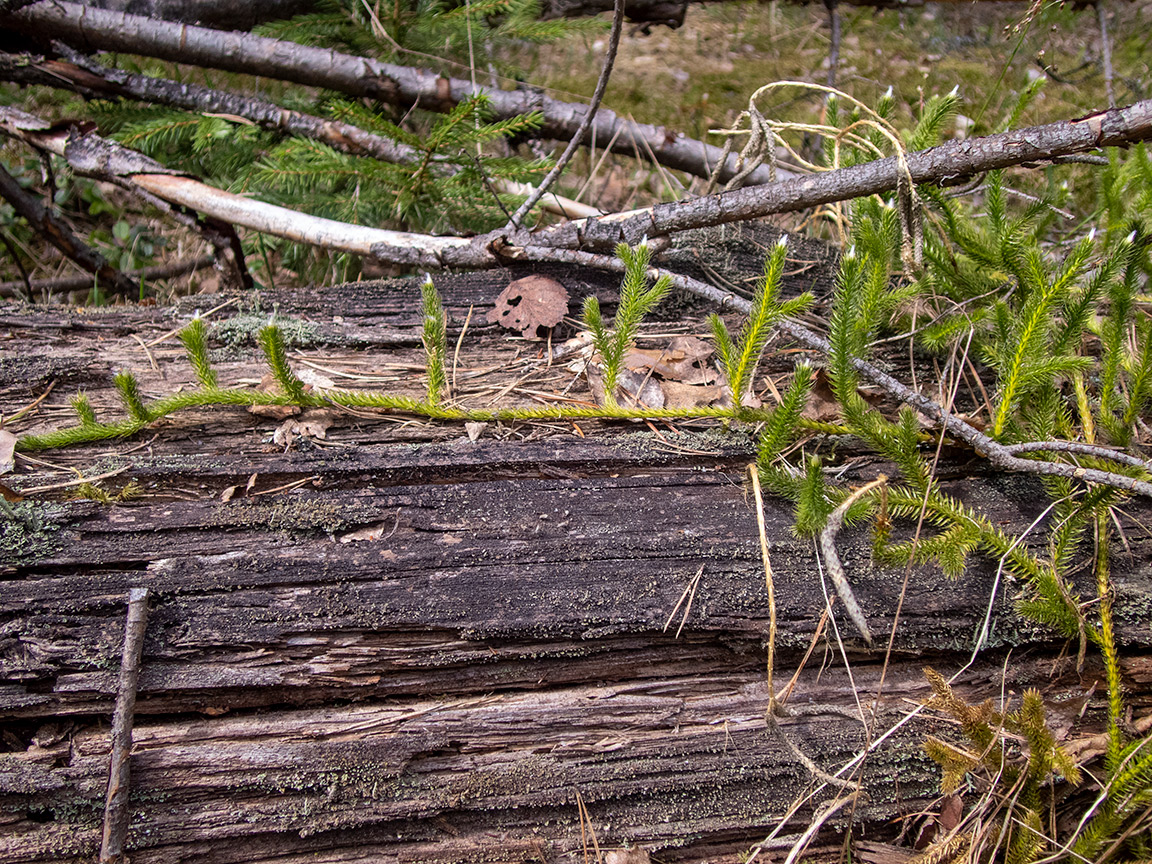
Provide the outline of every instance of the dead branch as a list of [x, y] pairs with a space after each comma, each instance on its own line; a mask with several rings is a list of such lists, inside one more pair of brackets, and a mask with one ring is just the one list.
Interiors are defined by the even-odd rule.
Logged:
[[[88, 133], [52, 128], [43, 121], [12, 109], [0, 109], [0, 124], [7, 133], [62, 156], [80, 173], [139, 186], [152, 194], [234, 224], [309, 244], [422, 268], [495, 266], [502, 258], [515, 257], [517, 247], [564, 249], [612, 249], [618, 242], [637, 243], [643, 236], [656, 237], [677, 231], [752, 219], [896, 189], [900, 173], [894, 157], [757, 188], [745, 188], [697, 199], [659, 205], [630, 213], [593, 217], [556, 226], [534, 234], [520, 232], [508, 239], [503, 229], [474, 239], [440, 237], [363, 227], [310, 216], [208, 187], [169, 169], [148, 158]], [[956, 142], [907, 155], [905, 163], [915, 183], [946, 182], [1003, 167], [1035, 163], [1106, 146], [1118, 146], [1152, 137], [1152, 99], [1121, 109], [1113, 109], [1081, 118]]]
[[[350, 124], [288, 109], [270, 102], [185, 82], [180, 82], [103, 67], [58, 41], [53, 47], [67, 60], [0, 53], [0, 80], [65, 89], [91, 99], [130, 99], [142, 102], [165, 105], [197, 113], [228, 115], [248, 120], [266, 129], [322, 142], [344, 152], [395, 164], [416, 164], [423, 156], [409, 146]], [[542, 208], [565, 218], [585, 218], [602, 213], [596, 208], [550, 193], [543, 196]], [[501, 179], [494, 184], [498, 191], [527, 196], [534, 188], [529, 185]], [[430, 170], [448, 175], [456, 170], [453, 166], [436, 164]]]
[[[827, 204], [896, 190], [900, 172], [896, 156], [759, 187], [750, 187], [701, 198], [661, 204], [628, 214], [617, 214], [595, 220], [584, 220], [549, 229], [531, 238], [534, 245], [570, 248], [611, 248], [618, 242], [636, 244], [643, 236], [654, 237], [688, 229], [754, 219], [772, 214], [802, 210]], [[1125, 108], [1102, 111], [1084, 117], [959, 141], [908, 154], [905, 161], [913, 183], [948, 185], [991, 170], [1053, 161], [1060, 157], [1111, 146], [1121, 146], [1152, 138], [1152, 100], [1143, 100]]]
[[[0, 19], [0, 28], [16, 31], [40, 43], [54, 38], [86, 51], [120, 51], [227, 71], [257, 75], [384, 101], [390, 104], [445, 112], [479, 92], [488, 96], [495, 117], [504, 119], [539, 111], [544, 116], [539, 136], [570, 141], [589, 111], [585, 105], [562, 102], [532, 91], [491, 89], [463, 79], [445, 77], [431, 70], [408, 67], [243, 33], [225, 32], [92, 8], [66, 2], [42, 2]], [[598, 146], [610, 146], [613, 152], [629, 155], [650, 150], [660, 165], [707, 178], [722, 158], [722, 149], [684, 136], [661, 126], [634, 123], [606, 110], [599, 111], [592, 125], [591, 139]], [[748, 178], [748, 183], [767, 183], [769, 171], [765, 168]], [[721, 181], [735, 174], [735, 155], [728, 158]]]
[[111, 731], [112, 741], [105, 808], [103, 833], [99, 858], [100, 864], [113, 864], [124, 860], [124, 849], [128, 826], [129, 805], [130, 758], [132, 746], [132, 730], [144, 635], [147, 623], [149, 588], [134, 587], [129, 591], [128, 606], [117, 695]]
[[[83, 290], [91, 286], [91, 277], [77, 276], [48, 279], [31, 279], [28, 286], [21, 280], [0, 283], [0, 297], [10, 297], [17, 296], [21, 290], [26, 288], [35, 294], [46, 293], [57, 293]], [[141, 281], [149, 282], [164, 279], [174, 278], [211, 267], [216, 259], [212, 256], [203, 256], [193, 259], [131, 271], [127, 271], [123, 274], [137, 285]]]
[[577, 148], [583, 144], [588, 131], [596, 117], [614, 65], [624, 18], [624, 0], [615, 0], [612, 28], [603, 65], [588, 109], [561, 156], [536, 189], [521, 205], [508, 221], [505, 230], [515, 230], [520, 227], [524, 218], [559, 177], [569, 163]]
[[68, 226], [32, 195], [25, 191], [7, 171], [0, 167], [0, 194], [33, 229], [68, 258], [92, 275], [99, 287], [112, 293], [129, 296], [136, 292], [136, 284], [107, 261], [100, 253], [86, 245], [72, 233]]

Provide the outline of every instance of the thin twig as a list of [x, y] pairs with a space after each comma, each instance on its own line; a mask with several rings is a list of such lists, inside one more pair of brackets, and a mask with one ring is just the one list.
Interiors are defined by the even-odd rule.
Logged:
[[47, 397], [52, 391], [58, 382], [55, 378], [49, 384], [42, 394], [30, 403], [9, 416], [4, 416], [0, 413], [0, 424], [10, 424], [19, 420], [37, 408]]
[[827, 522], [819, 537], [820, 549], [823, 555], [826, 569], [845, 607], [848, 614], [869, 648], [873, 647], [873, 641], [867, 622], [847, 580], [835, 547], [835, 539], [843, 525], [845, 516], [852, 505], [871, 490], [887, 482], [887, 477], [881, 473], [876, 479], [853, 492], [829, 516]]
[[34, 494], [96, 482], [121, 474], [129, 470], [129, 466], [123, 466], [119, 468], [93, 477], [80, 477], [74, 480], [50, 485], [18, 490], [23, 495]]
[[1053, 440], [1055, 441], [1035, 441], [1016, 444], [1004, 445], [1003, 449], [1012, 454], [1041, 451], [1048, 452], [1065, 452], [1091, 456], [1112, 461], [1141, 469], [1152, 474], [1152, 463], [1128, 452], [1111, 449], [1105, 446], [1082, 442]]
[[682, 616], [680, 624], [674, 638], [679, 638], [690, 612], [695, 593], [703, 572], [704, 566], [703, 563], [689, 581], [662, 628], [662, 633], [667, 631], [677, 612], [687, 599], [688, 605]]
[[1107, 25], [1107, 12], [1105, 0], [1096, 0], [1095, 4], [1101, 37], [1103, 74], [1107, 99], [1110, 108], [1115, 108], [1116, 104], [1113, 85], [1114, 73], [1112, 62], [1111, 43]]
[[130, 753], [132, 746], [132, 726], [144, 636], [148, 615], [148, 588], [138, 587], [130, 589], [117, 696], [111, 731], [111, 749], [103, 831], [99, 860], [100, 864], [115, 864], [124, 860], [124, 848], [128, 825], [129, 809]]
[[512, 216], [504, 230], [517, 230], [525, 217], [544, 195], [566, 167], [577, 149], [582, 143], [594, 119], [610, 78], [616, 55], [623, 23], [625, 4], [624, 0], [615, 0], [612, 27], [607, 51], [599, 78], [588, 109], [578, 128], [560, 158], [534, 191]]

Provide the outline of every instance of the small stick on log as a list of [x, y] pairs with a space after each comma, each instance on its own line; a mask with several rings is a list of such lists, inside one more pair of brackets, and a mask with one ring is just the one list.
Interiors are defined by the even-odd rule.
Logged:
[[129, 593], [128, 608], [116, 704], [112, 724], [111, 750], [103, 832], [99, 860], [100, 864], [116, 864], [124, 860], [124, 848], [128, 825], [129, 809], [130, 752], [132, 745], [132, 728], [143, 641], [148, 615], [148, 588], [132, 588]]

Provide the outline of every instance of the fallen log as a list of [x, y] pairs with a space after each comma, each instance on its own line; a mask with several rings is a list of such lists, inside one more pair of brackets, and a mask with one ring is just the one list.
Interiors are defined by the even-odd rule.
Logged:
[[[991, 647], [957, 679], [957, 690], [974, 701], [1041, 684], [1063, 735], [1098, 732], [1104, 699], [1093, 660], [1079, 677], [1057, 641], [1013, 613], [1014, 585], [995, 593], [996, 562], [975, 560], [961, 579], [949, 582], [930, 567], [905, 572], [872, 566], [866, 529], [847, 529], [839, 553], [874, 633], [887, 636], [903, 598], [892, 658], [868, 652], [836, 607], [837, 631], [819, 626], [827, 604], [810, 543], [793, 535], [791, 506], [770, 497], [765, 503], [779, 618], [776, 679], [781, 688], [796, 673], [781, 741], [765, 724], [767, 601], [754, 513], [742, 479], [755, 442], [737, 430], [560, 424], [484, 429], [474, 442], [460, 428], [371, 415], [331, 417], [326, 437], [298, 438], [291, 448], [270, 439], [280, 421], [226, 407], [173, 414], [140, 439], [78, 446], [25, 460], [3, 478], [37, 513], [36, 525], [8, 526], [0, 559], [0, 848], [9, 862], [88, 861], [97, 847], [127, 592], [141, 586], [153, 596], [137, 693], [128, 852], [134, 862], [409, 861], [582, 861], [590, 825], [603, 852], [636, 846], [663, 861], [736, 861], [773, 829], [799, 797], [819, 786], [791, 745], [833, 774], [867, 750], [861, 776], [868, 799], [830, 824], [815, 860], [836, 858], [849, 818], [867, 840], [890, 839], [938, 793], [938, 771], [918, 747], [926, 731], [947, 732], [947, 723], [904, 717], [929, 691], [919, 669], [928, 662], [949, 675], [963, 668], [991, 602]], [[75, 310], [0, 306], [0, 408], [7, 417], [59, 382], [21, 432], [71, 424], [59, 395], [83, 389], [100, 415], [117, 410], [112, 370], [132, 368], [146, 397], [175, 390], [194, 378], [171, 332], [193, 310], [189, 301], [175, 309]], [[243, 334], [262, 313], [236, 310], [257, 302], [297, 329], [293, 365], [401, 392], [420, 391], [419, 285], [398, 281], [226, 298], [212, 342], [222, 381], [259, 379], [259, 367]], [[587, 399], [572, 373], [543, 359], [541, 343], [512, 343], [482, 315], [502, 286], [528, 267], [436, 278], [457, 338], [472, 309], [455, 377], [458, 399], [531, 400], [552, 390]], [[1131, 532], [1129, 555], [1114, 561], [1118, 618], [1132, 703], [1143, 711], [1152, 667], [1149, 536]], [[1022, 532], [1044, 509], [1036, 478], [998, 474], [958, 450], [941, 470], [945, 487], [1010, 531]], [[113, 503], [64, 497], [77, 483], [72, 467], [86, 477], [104, 475], [111, 496], [134, 481], [137, 497]], [[602, 273], [536, 266], [581, 293], [611, 298], [615, 281]], [[778, 839], [787, 848], [829, 791], [800, 805]], [[701, 566], [700, 583], [687, 610], [676, 602]], [[862, 460], [849, 476], [870, 477], [881, 467]], [[1150, 506], [1135, 500], [1127, 512], [1147, 523]], [[768, 372], [787, 371], [792, 358], [769, 357]]]

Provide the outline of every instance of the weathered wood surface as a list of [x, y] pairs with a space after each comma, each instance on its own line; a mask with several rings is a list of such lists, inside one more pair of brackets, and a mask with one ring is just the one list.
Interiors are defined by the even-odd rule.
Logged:
[[[583, 856], [576, 798], [585, 802], [602, 848], [637, 843], [663, 861], [733, 861], [768, 832], [811, 778], [765, 723], [767, 596], [743, 470], [755, 448], [740, 432], [587, 424], [491, 428], [473, 443], [460, 428], [369, 416], [338, 418], [326, 441], [285, 450], [266, 443], [277, 422], [223, 407], [177, 415], [140, 438], [23, 457], [4, 481], [23, 489], [121, 469], [107, 484], [139, 483], [145, 495], [120, 506], [65, 500], [63, 489], [32, 496], [49, 501], [41, 534], [0, 554], [0, 861], [35, 862], [90, 859], [97, 841], [127, 589], [144, 586], [154, 593], [138, 696], [129, 848], [133, 862], [458, 861], [566, 861]], [[101, 411], [115, 411], [111, 373], [132, 367], [149, 397], [188, 383], [192, 376], [174, 340], [141, 349], [191, 313], [182, 307], [99, 312], [0, 306], [0, 409], [9, 414], [59, 382], [27, 429], [64, 425], [66, 396], [83, 388]], [[363, 385], [419, 393], [418, 287], [397, 281], [262, 296], [261, 305], [316, 324], [316, 342], [293, 361], [398, 380]], [[870, 738], [893, 726], [926, 691], [919, 669], [928, 662], [951, 674], [964, 664], [992, 593], [996, 563], [977, 560], [962, 579], [949, 583], [929, 568], [911, 573]], [[847, 620], [836, 619], [851, 660], [851, 677], [827, 634], [800, 674], [790, 703], [806, 710], [781, 725], [820, 765], [835, 771], [869, 741], [864, 725], [845, 716], [878, 692], [884, 656], [865, 652]], [[470, 306], [475, 307], [461, 352], [457, 389], [464, 400], [520, 400], [571, 385], [573, 374], [537, 359], [538, 344], [510, 342], [482, 318], [510, 273], [438, 278], [457, 334]], [[1063, 647], [1013, 616], [1009, 583], [994, 600], [993, 646], [959, 681], [975, 699], [1039, 685], [1074, 718], [1087, 697], [1086, 731], [1098, 715], [1097, 667], [1080, 679], [1057, 656]], [[771, 498], [766, 503], [780, 622], [777, 685], [799, 666], [826, 605], [810, 544], [792, 536], [790, 508]], [[863, 772], [869, 798], [854, 815], [881, 839], [896, 833], [885, 822], [920, 809], [936, 790], [936, 772], [916, 745], [930, 724], [917, 720], [875, 748]], [[1136, 529], [1116, 567], [1118, 607], [1136, 708], [1144, 708], [1152, 650], [1152, 540]], [[1044, 507], [1034, 479], [973, 474], [980, 464], [961, 453], [952, 458], [948, 488], [1011, 529], [1023, 530]], [[845, 531], [841, 556], [875, 634], [890, 630], [906, 574], [870, 566], [866, 531]], [[220, 357], [221, 380], [260, 379], [262, 369], [249, 348]], [[664, 626], [693, 573], [704, 571], [681, 636]], [[615, 291], [608, 277], [562, 273], [573, 294]], [[1150, 508], [1136, 503], [1128, 514], [1147, 523]], [[864, 461], [851, 469], [864, 478], [878, 469]], [[351, 539], [373, 525], [378, 539]], [[791, 831], [813, 812], [801, 808]]]

